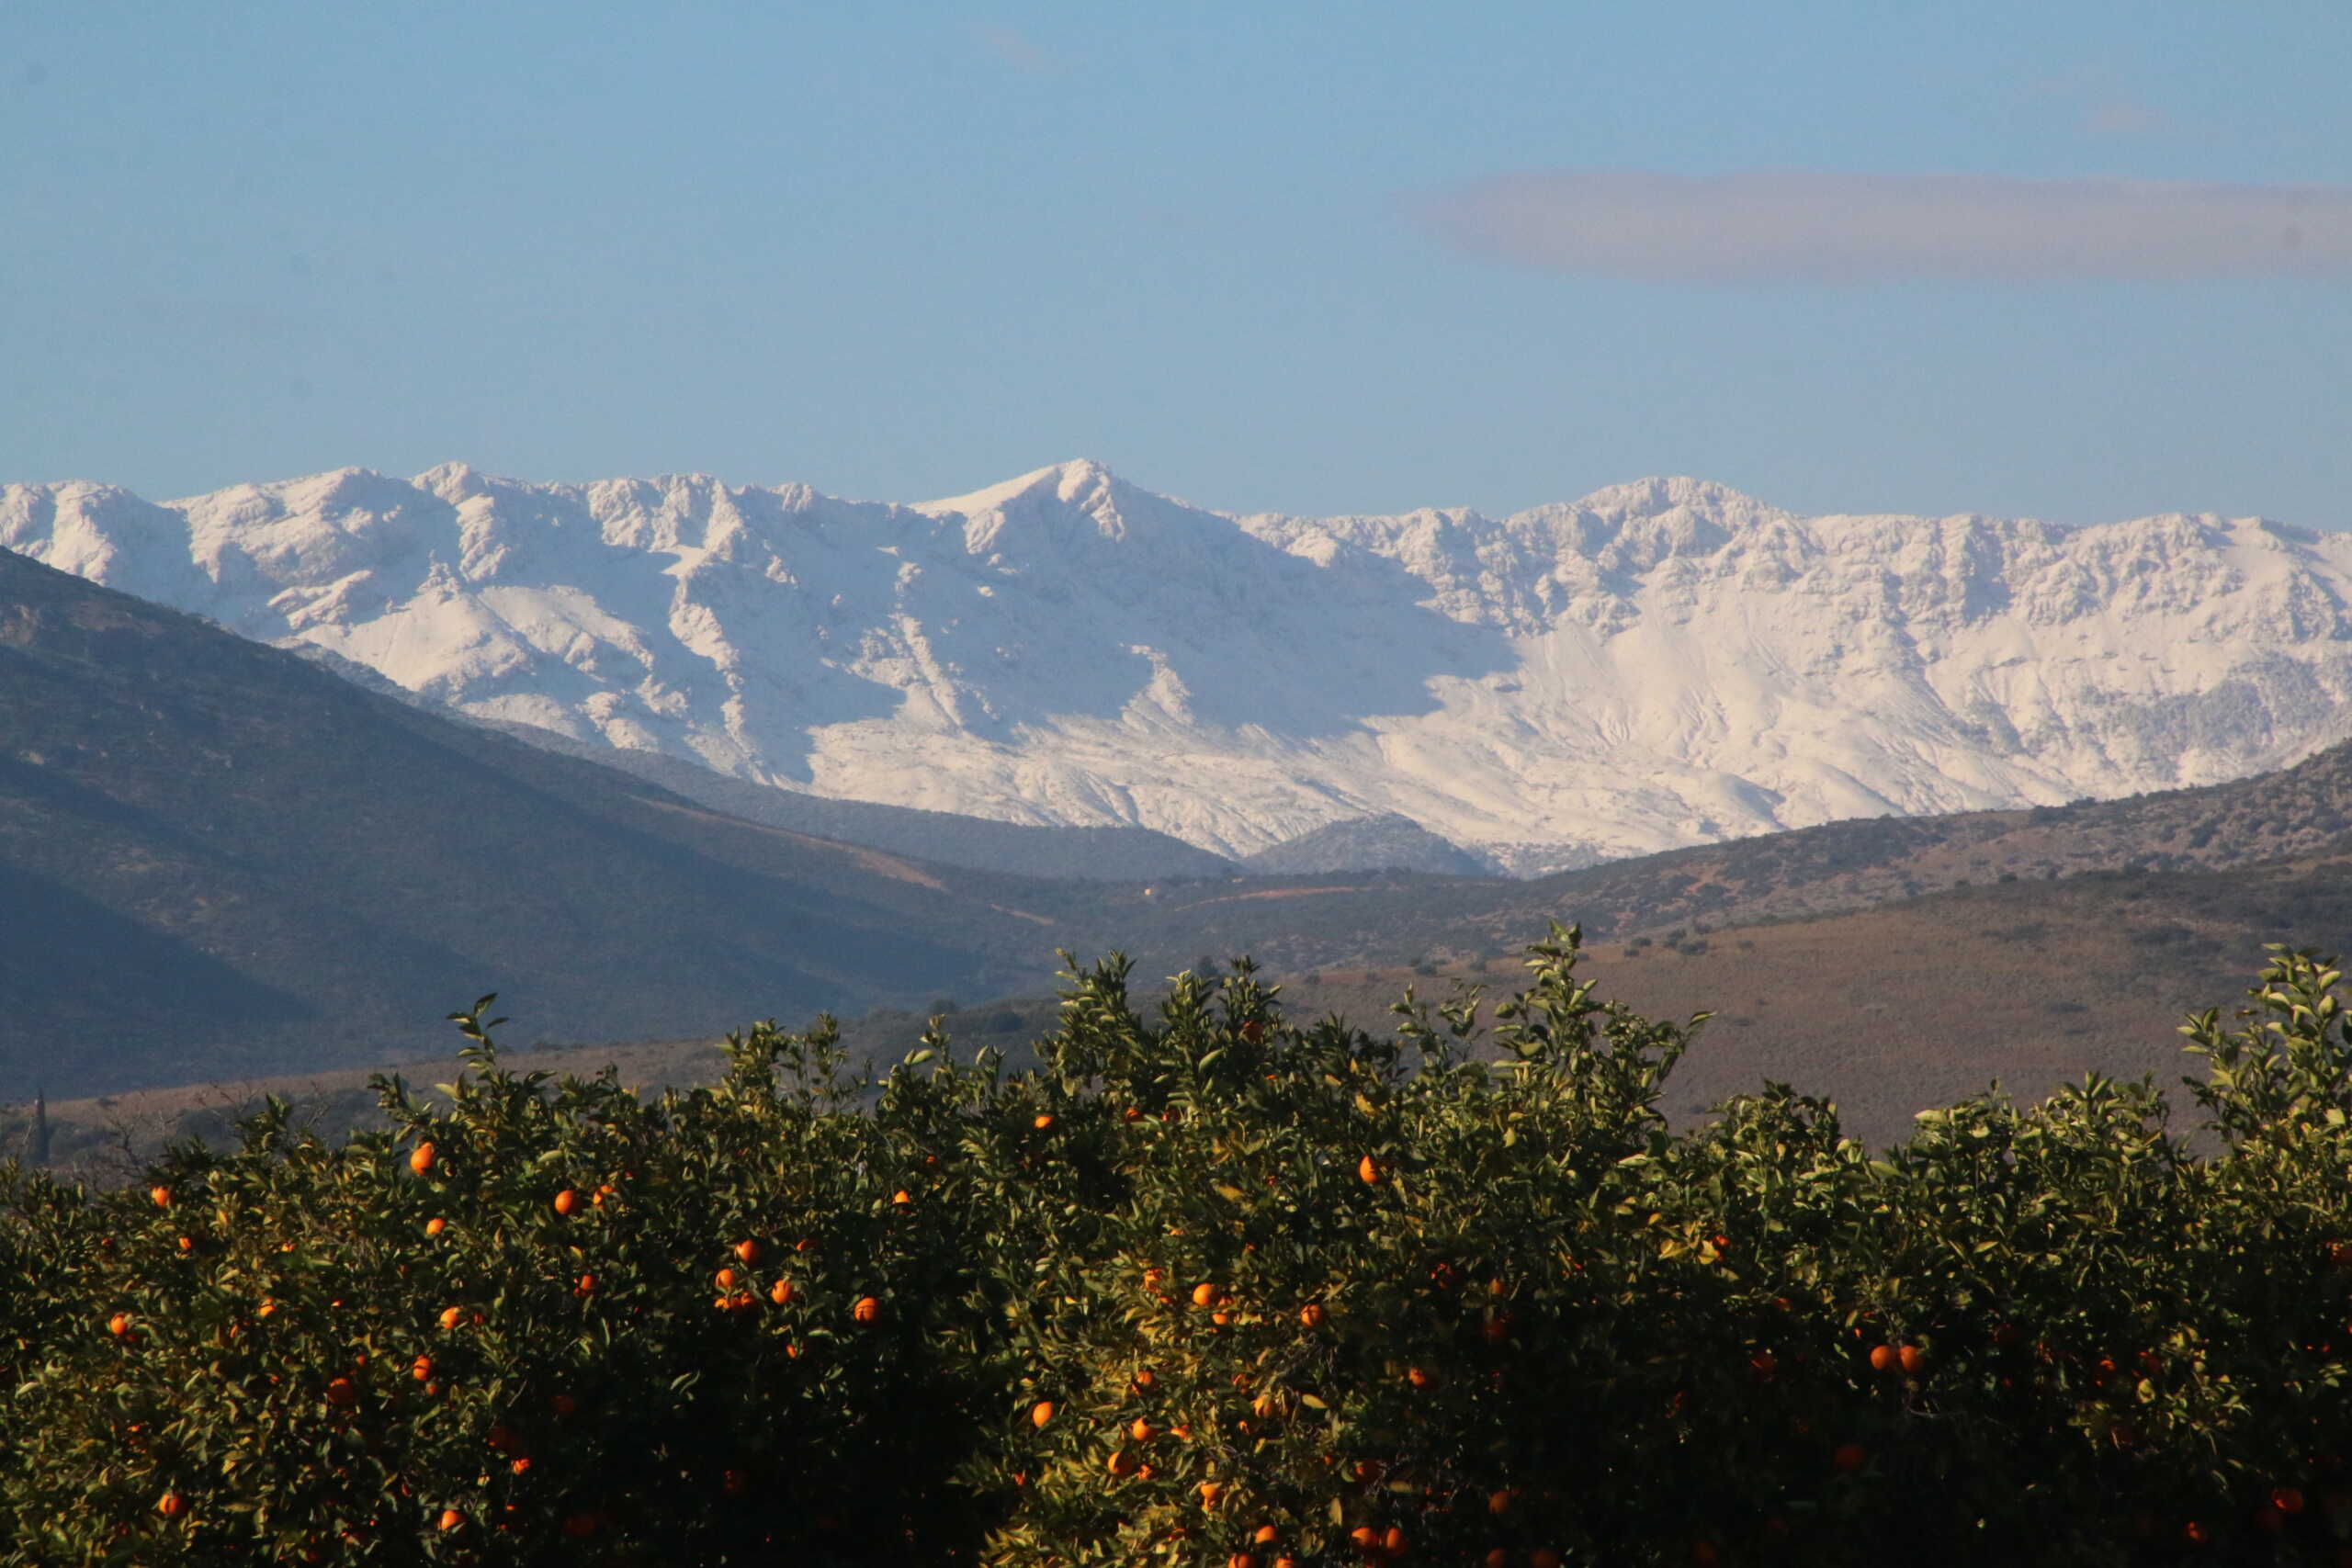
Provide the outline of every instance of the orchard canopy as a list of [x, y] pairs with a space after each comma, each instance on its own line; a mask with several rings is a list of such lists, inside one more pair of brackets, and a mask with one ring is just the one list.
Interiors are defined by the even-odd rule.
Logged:
[[432, 1100], [379, 1079], [388, 1126], [329, 1146], [272, 1104], [231, 1149], [177, 1148], [130, 1191], [86, 1191], [12, 1169], [0, 1183], [0, 1564], [537, 1564], [1473, 1565], [2352, 1562], [2352, 1055], [2331, 962], [2277, 949], [2242, 1011], [2189, 1020], [2191, 1126], [2155, 1085], [2090, 1079], [2028, 1107], [1992, 1093], [1931, 1113], [1883, 1157], [1841, 1135], [1833, 1106], [1774, 1083], [1677, 1136], [1658, 1111], [1662, 1085], [1703, 1023], [1644, 1020], [1577, 978], [1577, 933], [1555, 929], [1506, 1002], [1402, 1003], [1390, 1030], [1291, 1019], [1245, 961], [1215, 981], [1187, 975], [1148, 1018], [1131, 1000], [1124, 961], [1071, 966], [1058, 1026], [1023, 1073], [936, 1034], [880, 1078], [851, 1074], [831, 1026], [734, 1035], [723, 1082], [645, 1101], [606, 1075], [562, 1081], [502, 1066], [483, 1005], [462, 1014], [464, 1074]]

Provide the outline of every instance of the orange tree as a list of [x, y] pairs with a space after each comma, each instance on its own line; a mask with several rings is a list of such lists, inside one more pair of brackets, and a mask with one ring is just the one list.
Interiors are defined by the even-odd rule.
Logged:
[[967, 1438], [958, 1214], [940, 1199], [935, 1166], [856, 1109], [831, 1035], [752, 1031], [719, 1087], [645, 1104], [606, 1077], [557, 1086], [500, 1067], [479, 1009], [459, 1021], [476, 1041], [446, 1111], [429, 1111], [395, 1081], [382, 1086], [393, 1127], [333, 1149], [292, 1134], [281, 1105], [255, 1119], [234, 1154], [176, 1150], [144, 1190], [70, 1202], [38, 1185], [19, 1196], [10, 1234], [60, 1255], [5, 1426], [9, 1456], [0, 1472], [15, 1562], [606, 1562], [929, 1561], [971, 1533], [944, 1479]]
[[1689, 1032], [1600, 1002], [1575, 976], [1575, 932], [1532, 949], [1532, 987], [1499, 1010], [1496, 1062], [1465, 1059], [1466, 1011], [1407, 1010], [1396, 1038], [1283, 1023], [1246, 967], [1218, 990], [1182, 979], [1154, 1023], [1130, 1010], [1116, 964], [1082, 978], [1039, 1075], [1082, 1107], [1091, 1158], [1118, 1174], [1119, 1205], [1089, 1218], [1089, 1242], [1041, 1258], [1023, 1314], [1026, 1365], [1004, 1404], [1002, 1451], [1023, 1495], [989, 1552], [1012, 1563], [1450, 1562], [1871, 1562], [1951, 1548], [2016, 1562], [2318, 1561], [2352, 1535], [2340, 1450], [2347, 1438], [2346, 1049], [2331, 973], [2309, 954], [2278, 954], [2244, 1028], [2226, 1035], [2210, 1014], [2190, 1026], [2213, 1068], [2198, 1094], [2224, 1145], [2213, 1159], [2191, 1158], [2153, 1087], [2090, 1079], [2028, 1110], [1992, 1095], [1922, 1118], [1917, 1136], [1878, 1161], [1838, 1132], [1833, 1108], [1771, 1085], [1688, 1137], [1667, 1137], [1654, 1106]]
[[[1119, 969], [1099, 968], [1080, 985], [1063, 1033], [1039, 1046], [1043, 1075], [1092, 1087], [1129, 1193], [1092, 1249], [1058, 1255], [1027, 1303], [1036, 1327], [1024, 1397], [1052, 1401], [1054, 1416], [1017, 1444], [1030, 1501], [993, 1544], [1008, 1562], [1330, 1560], [1385, 1554], [1474, 1561], [1500, 1540], [1566, 1545], [1601, 1538], [1601, 1521], [1568, 1525], [1559, 1483], [1600, 1457], [1607, 1431], [1627, 1463], [1620, 1486], [1639, 1489], [1639, 1456], [1670, 1441], [1674, 1375], [1641, 1354], [1650, 1325], [1632, 1312], [1662, 1264], [1640, 1236], [1623, 1161], [1667, 1142], [1653, 1102], [1686, 1034], [1597, 1002], [1571, 977], [1572, 946], [1539, 949], [1535, 987], [1507, 1011], [1502, 1065], [1474, 1060], [1456, 1047], [1470, 1018], [1456, 1011], [1441, 1030], [1417, 1011], [1386, 1041], [1329, 1020], [1305, 1031], [1283, 1026], [1245, 964], [1218, 991], [1183, 978], [1151, 1028], [1127, 1010]], [[1568, 1422], [1545, 1415], [1559, 1389], [1581, 1382], [1590, 1395]]]
[[271, 1106], [231, 1152], [176, 1149], [133, 1191], [88, 1193], [16, 1173], [0, 1181], [0, 1562], [1192, 1562], [1257, 1568], [1357, 1563], [1881, 1563], [1900, 1556], [2041, 1562], [2351, 1562], [2352, 1052], [2330, 964], [2278, 950], [2238, 1020], [2192, 1019], [2201, 1143], [2176, 1134], [2155, 1088], [2093, 1078], [2029, 1108], [1992, 1093], [1922, 1117], [1912, 1139], [1873, 1159], [1823, 1103], [1775, 1084], [1673, 1137], [1656, 1105], [1697, 1023], [1654, 1023], [1593, 995], [1571, 930], [1531, 949], [1529, 980], [1481, 1033], [1473, 998], [1433, 1010], [1407, 998], [1394, 1032], [1289, 1021], [1246, 962], [1215, 983], [1186, 976], [1147, 1020], [1117, 960], [1078, 971], [1034, 1072], [954, 1058], [935, 1034], [878, 1082], [848, 1076], [831, 1027], [738, 1035], [722, 1083], [645, 1102], [605, 1077], [558, 1082], [501, 1066], [480, 1007], [459, 1016], [468, 1071], [437, 1110], [384, 1080], [389, 1128], [329, 1148]]

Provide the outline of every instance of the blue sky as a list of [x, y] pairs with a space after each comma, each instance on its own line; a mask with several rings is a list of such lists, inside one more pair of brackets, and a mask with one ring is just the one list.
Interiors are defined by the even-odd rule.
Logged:
[[1695, 473], [1801, 510], [1981, 511], [2079, 521], [2201, 508], [2352, 528], [2352, 6], [2291, 3], [1708, 6], [1059, 5], [217, 6], [75, 1], [0, 7], [0, 479], [104, 479], [159, 497], [351, 464], [405, 473], [450, 458], [535, 479], [688, 470], [902, 501], [958, 492], [1067, 457], [1096, 457], [1139, 483], [1222, 509], [1325, 512], [1463, 503], [1496, 513], [1653, 473]]

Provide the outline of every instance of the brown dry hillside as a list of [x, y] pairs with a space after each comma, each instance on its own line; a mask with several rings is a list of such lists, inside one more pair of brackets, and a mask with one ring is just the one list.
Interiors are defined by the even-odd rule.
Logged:
[[1198, 953], [1250, 953], [1287, 970], [1501, 952], [1555, 918], [1611, 937], [1867, 908], [1951, 888], [2004, 881], [2043, 882], [2120, 870], [2195, 874], [2320, 853], [2352, 832], [2352, 744], [2336, 746], [2283, 772], [2203, 788], [2029, 810], [1852, 820], [1617, 862], [1526, 882], [1428, 876], [1343, 874], [1276, 885], [1220, 880], [1124, 891], [1089, 912], [1088, 930], [1110, 931], [1155, 975]]
[[[1838, 1100], [1849, 1132], [1877, 1145], [1900, 1135], [1917, 1110], [1953, 1102], [1997, 1080], [2019, 1099], [2033, 1100], [2090, 1070], [2128, 1078], [2152, 1072], [2166, 1086], [2197, 1070], [2176, 1029], [2188, 1011], [2234, 1009], [2262, 963], [2264, 942], [2352, 949], [2352, 897], [2339, 890], [2352, 862], [2330, 857], [2231, 872], [2095, 875], [1977, 886], [1833, 916], [1591, 944], [1584, 972], [1608, 995], [1656, 1018], [1714, 1012], [1672, 1083], [1666, 1108], [1683, 1122], [1724, 1097], [1774, 1078]], [[1423, 998], [1442, 998], [1457, 978], [1504, 995], [1518, 974], [1515, 957], [1503, 954], [1412, 968], [1327, 969], [1291, 977], [1286, 998], [1295, 1010], [1334, 1011], [1369, 1023], [1410, 983]]]

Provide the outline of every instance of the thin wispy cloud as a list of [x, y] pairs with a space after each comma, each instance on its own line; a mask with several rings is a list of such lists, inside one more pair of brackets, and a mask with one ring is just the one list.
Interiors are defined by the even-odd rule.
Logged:
[[2173, 119], [2165, 110], [2138, 101], [2119, 98], [2103, 101], [2087, 108], [2081, 118], [2081, 129], [2095, 135], [2146, 135], [2171, 130]]
[[1409, 203], [1410, 215], [1446, 244], [1482, 258], [1569, 274], [1668, 282], [1863, 284], [1907, 278], [2017, 281], [2087, 279], [2162, 280], [2268, 276], [2352, 278], [2352, 186], [2210, 184], [2098, 178], [2052, 180], [1953, 175], [1872, 175], [1809, 171], [1754, 171], [1706, 177], [1621, 169], [1510, 174], [1451, 188]]
[[1057, 73], [1063, 66], [1057, 56], [1019, 30], [1008, 27], [981, 25], [972, 28], [972, 38], [982, 53], [995, 63], [1023, 74], [1045, 76]]

